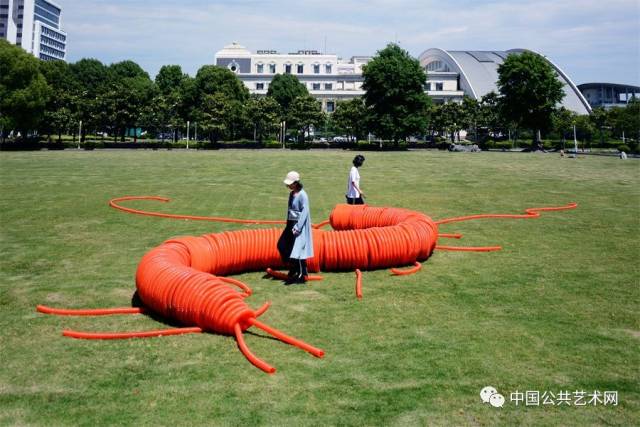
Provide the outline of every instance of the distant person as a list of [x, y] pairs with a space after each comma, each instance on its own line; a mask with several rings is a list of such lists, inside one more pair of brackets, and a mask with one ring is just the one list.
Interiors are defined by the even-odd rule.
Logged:
[[360, 176], [358, 168], [362, 166], [365, 160], [365, 157], [361, 155], [357, 155], [353, 160], [353, 165], [350, 170], [348, 178], [347, 189], [346, 195], [347, 204], [354, 204], [359, 205], [364, 204], [364, 194], [361, 190], [360, 185]]
[[277, 246], [281, 257], [283, 261], [289, 264], [290, 268], [286, 284], [301, 283], [306, 282], [308, 274], [306, 260], [313, 257], [313, 243], [311, 229], [311, 219], [310, 214], [309, 199], [300, 180], [300, 173], [291, 170], [283, 181], [290, 191], [287, 210], [287, 222], [285, 228], [278, 241]]
[[620, 151], [619, 156], [620, 159], [625, 160], [627, 159], [627, 155], [625, 151]]

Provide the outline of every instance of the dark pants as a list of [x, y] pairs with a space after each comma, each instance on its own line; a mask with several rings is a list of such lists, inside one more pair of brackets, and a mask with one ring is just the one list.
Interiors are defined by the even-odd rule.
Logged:
[[347, 202], [347, 204], [354, 205], [360, 205], [364, 204], [362, 197], [354, 198], [346, 197], [345, 195]]
[[296, 259], [290, 257], [294, 244], [296, 236], [293, 233], [293, 227], [296, 223], [296, 221], [287, 221], [286, 226], [281, 235], [278, 241], [277, 245], [282, 261], [289, 265], [290, 270], [288, 275], [293, 278], [301, 278], [308, 275], [306, 259]]

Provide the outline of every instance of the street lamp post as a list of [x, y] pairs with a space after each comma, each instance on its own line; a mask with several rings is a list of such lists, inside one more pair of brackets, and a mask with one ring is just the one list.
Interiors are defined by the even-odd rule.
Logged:
[[80, 146], [82, 134], [82, 120], [80, 120], [79, 122], [79, 126], [78, 143], [78, 147], [76, 148], [80, 149]]
[[189, 147], [189, 141], [190, 125], [190, 121], [187, 121], [187, 137], [186, 148], [188, 151]]

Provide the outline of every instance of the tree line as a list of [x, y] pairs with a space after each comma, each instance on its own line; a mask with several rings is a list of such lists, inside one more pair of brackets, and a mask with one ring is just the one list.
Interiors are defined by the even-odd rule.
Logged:
[[509, 56], [499, 68], [498, 93], [491, 92], [478, 101], [465, 97], [462, 103], [434, 104], [424, 91], [427, 75], [417, 60], [394, 43], [384, 47], [363, 69], [364, 97], [338, 103], [334, 113], [324, 114], [319, 103], [293, 74], [276, 75], [269, 86], [267, 96], [251, 95], [243, 83], [229, 69], [208, 65], [201, 66], [194, 78], [183, 72], [179, 65], [164, 65], [153, 80], [136, 62], [126, 61], [106, 65], [95, 59], [83, 59], [71, 64], [61, 61], [41, 61], [5, 41], [0, 39], [0, 135], [3, 141], [9, 134], [59, 140], [63, 134], [78, 134], [82, 142], [89, 133], [122, 141], [128, 136], [138, 139], [138, 128], [144, 129], [151, 138], [175, 140], [189, 121], [194, 133], [213, 142], [245, 138], [257, 141], [289, 134], [301, 141], [314, 129], [327, 129], [360, 141], [370, 136], [397, 144], [411, 137], [455, 140], [464, 129], [472, 140], [479, 143], [513, 133], [527, 132], [535, 143], [539, 143], [540, 136], [554, 133], [564, 139], [573, 134], [574, 125], [581, 138], [593, 139], [596, 134], [602, 140], [624, 134], [637, 147], [640, 125], [639, 103], [634, 100], [629, 107], [595, 111], [591, 116], [582, 116], [558, 107], [564, 93], [554, 70], [536, 54], [528, 52]]

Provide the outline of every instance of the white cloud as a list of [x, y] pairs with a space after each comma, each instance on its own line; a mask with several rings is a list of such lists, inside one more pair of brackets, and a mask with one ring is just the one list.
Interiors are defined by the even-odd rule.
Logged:
[[304, 48], [323, 50], [326, 39], [328, 50], [345, 57], [356, 55], [371, 55], [391, 41], [398, 40], [403, 47], [416, 56], [431, 46], [449, 49], [503, 49], [523, 47], [544, 53], [567, 71], [576, 82], [596, 80], [640, 84], [640, 4], [635, 0], [568, 0], [564, 1], [540, 0], [449, 1], [417, 0], [314, 0], [261, 2], [253, 0], [221, 1], [187, 0], [181, 2], [158, 0], [151, 2], [139, 0], [58, 0], [63, 7], [64, 28], [69, 34], [69, 57], [71, 61], [86, 57], [96, 57], [106, 62], [133, 59], [154, 75], [162, 64], [179, 64], [192, 75], [202, 65], [212, 62], [215, 52], [232, 41], [237, 41], [253, 50], [271, 48], [286, 52]]

